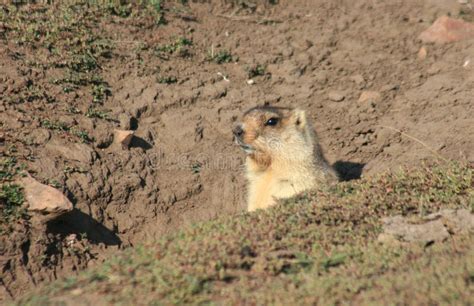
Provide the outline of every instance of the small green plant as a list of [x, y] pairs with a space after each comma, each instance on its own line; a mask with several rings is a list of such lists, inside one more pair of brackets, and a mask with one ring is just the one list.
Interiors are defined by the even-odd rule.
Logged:
[[87, 111], [85, 115], [90, 118], [97, 118], [107, 120], [111, 118], [107, 112], [108, 111], [103, 111], [90, 107]]
[[87, 171], [80, 167], [77, 167], [66, 165], [63, 170], [63, 171], [65, 174], [76, 173], [86, 173]]
[[43, 120], [41, 123], [41, 126], [45, 127], [45, 128], [62, 132], [68, 132], [80, 138], [82, 142], [87, 143], [92, 142], [93, 140], [86, 131], [78, 129], [77, 128], [68, 126], [66, 123], [47, 120]]
[[105, 99], [106, 97], [111, 95], [111, 91], [110, 90], [105, 82], [99, 82], [101, 83], [94, 84], [92, 88], [92, 91], [93, 103], [102, 103]]
[[80, 114], [81, 112], [77, 107], [71, 106], [67, 108], [67, 111], [72, 114]]
[[155, 9], [156, 12], [161, 13], [162, 7], [162, 0], [149, 0], [149, 5], [154, 9]]
[[132, 12], [132, 8], [131, 4], [126, 4], [124, 5], [120, 3], [114, 2], [116, 1], [106, 3], [106, 10], [112, 15], [118, 16], [122, 18], [126, 18], [130, 16]]
[[22, 187], [16, 184], [3, 184], [0, 189], [0, 212], [2, 216], [3, 221], [7, 221], [12, 218], [18, 217], [22, 213], [21, 209], [24, 199], [23, 190], [22, 192]]
[[0, 181], [4, 181], [11, 180], [15, 174], [17, 174], [19, 170], [19, 167], [17, 167], [17, 161], [15, 157], [7, 157], [0, 160]]
[[149, 0], [148, 4], [152, 9], [153, 14], [155, 18], [155, 21], [156, 25], [163, 25], [167, 24], [167, 22], [164, 16], [163, 8], [162, 4], [162, 0]]
[[62, 122], [57, 122], [48, 120], [44, 120], [41, 122], [41, 126], [48, 129], [60, 131], [69, 131], [70, 129], [70, 128], [66, 123]]
[[63, 187], [63, 185], [61, 183], [54, 179], [50, 179], [48, 182], [48, 186], [49, 185], [55, 188], [59, 188], [58, 189]]
[[71, 133], [76, 136], [80, 138], [82, 143], [89, 143], [93, 141], [93, 137], [92, 139], [87, 132], [83, 130], [73, 128], [72, 130], [71, 128]]
[[266, 67], [263, 65], [257, 64], [257, 65], [250, 67], [247, 70], [249, 79], [257, 76], [261, 76], [265, 75], [266, 71]]
[[216, 62], [218, 64], [227, 63], [232, 62], [233, 58], [230, 52], [226, 50], [222, 50], [213, 55], [212, 52], [209, 56], [209, 60]]
[[178, 82], [177, 78], [173, 76], [168, 76], [166, 77], [158, 77], [157, 79], [158, 83], [163, 84], [173, 84]]
[[172, 43], [159, 46], [155, 47], [155, 54], [162, 57], [165, 55], [177, 54], [182, 57], [185, 57], [189, 55], [189, 52], [188, 47], [193, 45], [192, 40], [188, 39], [184, 37], [179, 37], [173, 42]]
[[69, 66], [73, 71], [78, 72], [90, 72], [96, 69], [99, 65], [97, 60], [91, 53], [87, 52], [86, 53], [80, 54], [75, 55], [72, 60], [69, 64]]
[[192, 163], [191, 170], [193, 174], [197, 174], [201, 172], [202, 168], [202, 164], [199, 162], [197, 162], [193, 164]]

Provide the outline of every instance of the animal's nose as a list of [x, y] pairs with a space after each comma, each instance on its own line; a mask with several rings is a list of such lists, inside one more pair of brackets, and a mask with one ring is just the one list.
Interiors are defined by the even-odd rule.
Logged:
[[237, 137], [242, 137], [242, 136], [244, 133], [244, 131], [241, 125], [236, 125], [238, 126], [235, 126], [233, 130], [233, 134]]

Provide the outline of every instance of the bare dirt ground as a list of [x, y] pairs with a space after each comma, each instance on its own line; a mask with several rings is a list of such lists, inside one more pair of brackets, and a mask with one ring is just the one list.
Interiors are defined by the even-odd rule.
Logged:
[[[6, 16], [0, 24], [0, 91], [2, 155], [23, 163], [32, 176], [63, 191], [74, 204], [75, 210], [41, 229], [41, 235], [32, 225], [16, 224], [14, 234], [1, 238], [0, 255], [1, 272], [0, 300], [21, 295], [27, 288], [78, 270], [124, 247], [141, 243], [195, 222], [242, 211], [244, 207], [245, 185], [242, 170], [243, 155], [232, 142], [231, 125], [246, 108], [265, 103], [305, 108], [311, 114], [328, 158], [347, 179], [373, 175], [386, 170], [448, 160], [474, 161], [473, 113], [474, 79], [474, 40], [438, 45], [424, 45], [417, 38], [437, 17], [448, 14], [457, 18], [472, 18], [472, 12], [466, 5], [453, 1], [323, 1], [297, 0], [275, 4], [231, 5], [226, 2], [177, 4], [165, 2], [163, 10], [167, 25], [156, 25], [138, 17], [96, 14], [85, 21], [85, 29], [109, 43], [100, 56], [95, 54], [93, 67], [85, 69], [92, 75], [100, 75], [103, 79], [67, 88], [71, 81], [55, 81], [66, 73], [68, 64], [61, 65], [62, 57], [35, 43], [21, 43], [21, 25], [28, 29], [28, 20], [18, 27], [12, 26]], [[112, 144], [114, 129], [135, 130], [135, 137], [128, 150]], [[58, 9], [39, 5], [27, 5], [19, 8], [38, 19], [49, 10]], [[71, 234], [77, 234], [81, 247], [72, 253], [65, 240]], [[371, 91], [374, 99], [361, 101], [363, 91]], [[15, 14], [9, 7], [0, 5], [4, 16]], [[423, 45], [428, 51], [423, 61], [417, 55]], [[74, 38], [63, 34], [65, 43], [74, 44]], [[40, 32], [37, 43], [45, 40]]]

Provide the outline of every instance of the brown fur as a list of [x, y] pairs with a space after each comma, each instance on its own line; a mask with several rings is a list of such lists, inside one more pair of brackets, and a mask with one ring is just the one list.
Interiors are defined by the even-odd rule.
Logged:
[[258, 107], [248, 110], [243, 116], [242, 120], [234, 129], [236, 142], [247, 152], [246, 167], [249, 184], [248, 197], [248, 210], [250, 211], [261, 208], [266, 208], [274, 205], [277, 199], [290, 197], [298, 193], [322, 184], [328, 184], [338, 180], [336, 173], [329, 165], [325, 159], [319, 144], [317, 136], [304, 111], [298, 109], [271, 107]]

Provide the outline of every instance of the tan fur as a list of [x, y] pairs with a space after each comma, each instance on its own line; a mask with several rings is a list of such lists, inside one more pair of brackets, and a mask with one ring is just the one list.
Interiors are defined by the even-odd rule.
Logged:
[[[246, 174], [248, 181], [248, 211], [267, 208], [275, 204], [277, 200], [291, 197], [297, 194], [320, 185], [335, 182], [339, 179], [334, 170], [329, 166], [322, 153], [317, 136], [310, 121], [304, 111], [298, 109], [267, 107], [258, 107], [250, 110], [245, 113], [242, 120], [234, 130], [236, 141], [247, 152], [246, 165]], [[271, 118], [276, 119], [278, 123], [270, 126], [265, 124]]]

